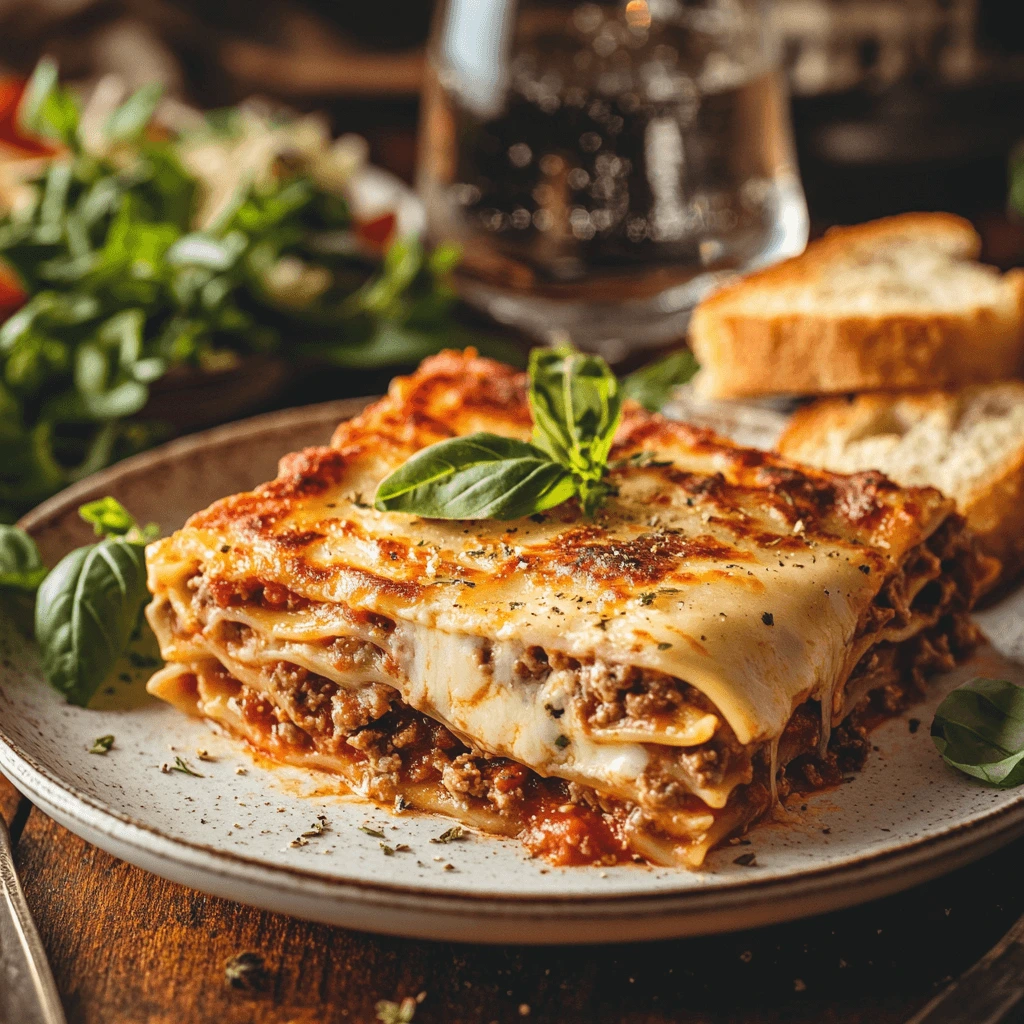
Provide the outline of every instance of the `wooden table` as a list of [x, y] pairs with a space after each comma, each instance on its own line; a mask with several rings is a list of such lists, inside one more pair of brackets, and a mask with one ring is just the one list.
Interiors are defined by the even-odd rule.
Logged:
[[[938, 989], [989, 949], [1024, 909], [1024, 887], [1019, 880], [1024, 841], [948, 877], [880, 902], [806, 921], [728, 936], [608, 947], [481, 947], [373, 936], [305, 922], [217, 899], [169, 882], [108, 856], [63, 829], [24, 800], [0, 775], [0, 808], [11, 824], [20, 876], [49, 956], [70, 1024], [316, 1024], [376, 1021], [375, 1002], [426, 993], [415, 1014], [415, 1024], [484, 1024], [528, 1021], [555, 1024], [901, 1024]], [[231, 989], [225, 982], [225, 960], [244, 950], [261, 954], [268, 970], [263, 990], [253, 993]]]

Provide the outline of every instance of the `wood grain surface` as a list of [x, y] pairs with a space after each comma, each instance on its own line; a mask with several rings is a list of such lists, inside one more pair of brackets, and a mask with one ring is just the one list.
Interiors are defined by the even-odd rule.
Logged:
[[0, 813], [9, 826], [14, 819], [17, 809], [23, 799], [16, 789], [4, 776], [0, 775]]
[[[301, 921], [217, 899], [165, 881], [104, 854], [32, 809], [17, 842], [18, 868], [72, 1024], [308, 1024], [376, 1021], [375, 1003], [425, 993], [415, 1012], [415, 1024], [480, 1024], [531, 1021], [546, 1024], [856, 1024], [901, 1024], [947, 982], [992, 946], [1024, 908], [1024, 887], [1018, 881], [1023, 842], [953, 875], [884, 901], [802, 922], [713, 938], [603, 947], [481, 947], [373, 936]], [[244, 950], [259, 954], [267, 967], [263, 985], [256, 991], [236, 991], [225, 982], [225, 961]]]

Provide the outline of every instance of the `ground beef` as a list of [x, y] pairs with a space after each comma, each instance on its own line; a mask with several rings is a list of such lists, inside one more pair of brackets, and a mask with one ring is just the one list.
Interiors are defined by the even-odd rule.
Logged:
[[390, 729], [367, 727], [344, 739], [347, 745], [361, 752], [365, 757], [364, 776], [364, 785], [367, 795], [374, 799], [390, 803], [399, 791], [400, 775], [403, 765], [401, 754], [394, 751], [390, 738]]
[[684, 703], [695, 704], [705, 710], [713, 711], [712, 706], [693, 688], [677, 679], [659, 671], [595, 660], [581, 665], [577, 674], [583, 717], [591, 725], [598, 728], [611, 726], [628, 719], [645, 720], [670, 715]]
[[467, 753], [459, 755], [442, 770], [442, 784], [454, 796], [467, 795], [475, 797], [486, 797], [488, 788], [482, 773], [476, 762], [476, 758]]
[[289, 747], [297, 749], [302, 749], [311, 745], [310, 736], [291, 722], [286, 720], [274, 724], [271, 731], [275, 739]]
[[525, 649], [523, 653], [515, 663], [513, 669], [514, 674], [518, 679], [544, 682], [552, 670], [546, 652], [540, 646], [532, 646]]
[[295, 724], [318, 740], [318, 745], [327, 750], [336, 751], [349, 735], [385, 715], [397, 698], [397, 693], [390, 687], [377, 682], [351, 691], [295, 664], [279, 661], [270, 669], [269, 680], [275, 703], [284, 710]]
[[489, 773], [486, 799], [500, 812], [512, 812], [524, 798], [524, 786], [531, 775], [530, 770], [516, 762], [501, 760]]

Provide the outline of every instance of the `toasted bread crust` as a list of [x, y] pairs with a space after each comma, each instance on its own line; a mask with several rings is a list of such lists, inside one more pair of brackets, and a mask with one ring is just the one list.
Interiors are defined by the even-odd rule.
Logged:
[[825, 311], [760, 315], [744, 308], [743, 299], [757, 290], [815, 283], [821, 265], [857, 244], [876, 239], [881, 243], [908, 235], [933, 242], [937, 248], [961, 260], [977, 258], [981, 240], [967, 221], [947, 214], [908, 214], [853, 227], [833, 229], [798, 256], [753, 274], [713, 294], [696, 308], [690, 327], [690, 343], [702, 367], [694, 385], [707, 398], [740, 398], [771, 394], [830, 394], [855, 391], [938, 388], [1010, 377], [1019, 372], [1024, 354], [1024, 271], [1014, 269], [1001, 278], [1008, 295], [1002, 309], [975, 305], [955, 314], [907, 314], [848, 315]]
[[963, 505], [962, 513], [976, 536], [980, 547], [984, 552], [998, 558], [1002, 564], [1001, 579], [1005, 581], [1018, 576], [1024, 567], [1024, 451], [1019, 451], [1015, 459], [1005, 464], [1001, 473], [990, 481], [988, 487], [977, 489]]
[[[776, 446], [782, 455], [795, 461], [828, 468], [824, 445], [828, 435], [838, 433], [854, 437], [881, 414], [898, 402], [902, 414], [925, 414], [938, 408], [958, 406], [962, 400], [963, 391], [937, 391], [911, 395], [894, 395], [886, 393], [869, 393], [850, 398], [827, 398], [804, 407], [795, 412]], [[1002, 564], [1001, 580], [1005, 581], [1020, 574], [1024, 566], [1024, 440], [1022, 436], [1020, 443], [983, 478], [962, 493], [951, 495], [985, 553], [997, 558]], [[898, 478], [889, 468], [862, 466], [863, 471], [869, 468], [881, 469]], [[1021, 399], [1024, 403], [1024, 385], [1017, 384]], [[963, 458], [973, 458], [973, 453], [964, 451]]]
[[875, 392], [862, 395], [824, 398], [798, 408], [792, 415], [776, 444], [776, 450], [785, 457], [810, 465], [818, 465], [817, 460], [822, 457], [822, 440], [831, 432], [851, 433], [861, 424], [870, 420], [883, 406], [886, 397]]

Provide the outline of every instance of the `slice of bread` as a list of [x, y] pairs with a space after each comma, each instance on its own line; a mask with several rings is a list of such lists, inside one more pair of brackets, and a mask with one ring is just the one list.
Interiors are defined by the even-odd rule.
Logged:
[[981, 241], [970, 223], [954, 215], [919, 213], [892, 217], [853, 227], [834, 228], [796, 257], [754, 273], [714, 293], [696, 307], [690, 325], [690, 344], [702, 368], [694, 381], [697, 392], [708, 398], [734, 398], [781, 394], [811, 395], [871, 390], [932, 389], [1015, 376], [1024, 364], [1024, 270], [1000, 271], [977, 263]]
[[954, 499], [985, 550], [1002, 561], [1004, 579], [1024, 569], [1024, 382], [1008, 381], [949, 391], [898, 395], [870, 393], [847, 399], [823, 399], [796, 412], [779, 441], [778, 450], [790, 459], [842, 473], [877, 469], [901, 485], [932, 485]]

